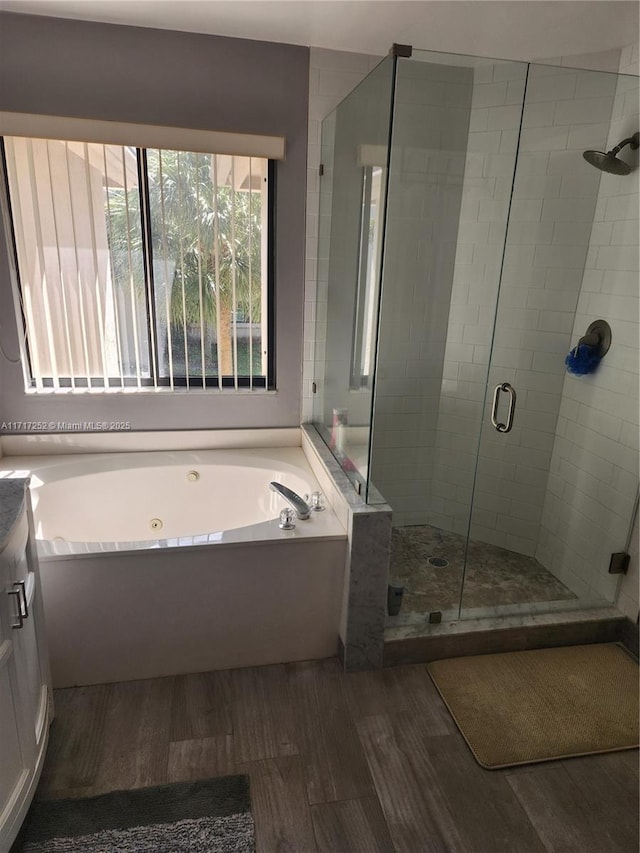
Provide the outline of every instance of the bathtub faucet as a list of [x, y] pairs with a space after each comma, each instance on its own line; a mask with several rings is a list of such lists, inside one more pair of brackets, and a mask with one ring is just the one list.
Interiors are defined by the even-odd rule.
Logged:
[[299, 495], [292, 490], [278, 482], [272, 481], [270, 484], [270, 489], [279, 494], [287, 501], [294, 510], [298, 518], [302, 520], [310, 518], [310, 506]]

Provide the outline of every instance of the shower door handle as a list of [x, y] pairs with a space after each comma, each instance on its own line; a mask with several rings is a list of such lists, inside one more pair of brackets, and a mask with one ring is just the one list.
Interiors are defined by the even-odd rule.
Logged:
[[[514, 388], [509, 383], [505, 382], [496, 386], [494, 391], [491, 418], [492, 424], [497, 431], [501, 433], [506, 433], [512, 430], [516, 399], [516, 393]], [[500, 396], [502, 391], [509, 393], [509, 406], [507, 416], [507, 423], [498, 422], [497, 417]]]
[[20, 593], [19, 589], [7, 590], [7, 595], [15, 597], [17, 604], [17, 610], [15, 615], [18, 621], [11, 623], [11, 629], [21, 629], [23, 626], [24, 618], [21, 601]]
[[18, 587], [20, 594], [20, 600], [21, 614], [23, 619], [27, 619], [29, 615], [28, 605], [26, 591], [26, 581], [19, 581], [14, 583], [14, 587]]

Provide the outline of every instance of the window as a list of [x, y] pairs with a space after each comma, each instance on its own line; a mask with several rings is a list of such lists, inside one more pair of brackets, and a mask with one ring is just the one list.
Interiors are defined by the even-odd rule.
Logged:
[[4, 136], [4, 164], [18, 276], [14, 294], [24, 329], [23, 359], [28, 390], [82, 390], [227, 387], [267, 388], [273, 386], [272, 256], [273, 161], [260, 157], [14, 136]]
[[379, 296], [382, 247], [385, 180], [386, 170], [379, 166], [364, 165], [363, 169], [359, 251], [354, 322], [351, 373], [350, 386], [352, 390], [371, 387], [373, 375], [376, 328]]

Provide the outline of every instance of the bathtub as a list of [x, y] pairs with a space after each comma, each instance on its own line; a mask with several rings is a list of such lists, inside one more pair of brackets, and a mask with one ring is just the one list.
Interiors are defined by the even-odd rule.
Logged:
[[329, 507], [285, 532], [278, 527], [277, 516], [286, 503], [268, 487], [274, 479], [302, 494], [320, 489], [300, 447], [265, 449], [84, 454], [0, 458], [0, 476], [30, 476], [32, 504], [54, 687], [63, 687], [326, 657], [336, 654], [346, 550], [346, 531]]

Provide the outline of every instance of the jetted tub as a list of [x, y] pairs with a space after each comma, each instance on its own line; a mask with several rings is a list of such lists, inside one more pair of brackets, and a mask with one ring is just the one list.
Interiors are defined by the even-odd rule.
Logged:
[[288, 504], [268, 486], [275, 479], [302, 495], [320, 489], [300, 447], [264, 449], [57, 455], [1, 458], [0, 476], [31, 476], [31, 491], [54, 687], [88, 684], [333, 656], [336, 652], [346, 550], [346, 533], [329, 506], [287, 532], [278, 528], [278, 512]]

